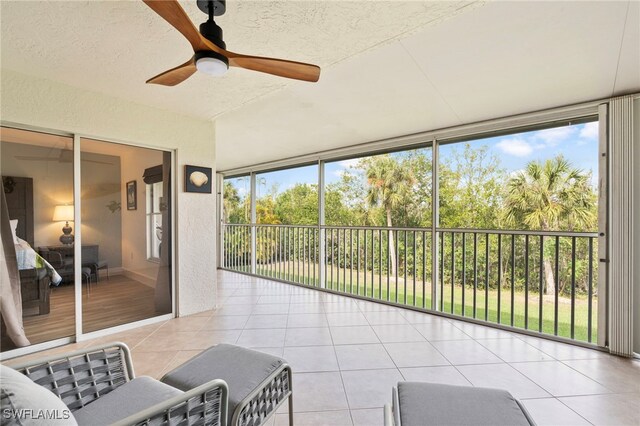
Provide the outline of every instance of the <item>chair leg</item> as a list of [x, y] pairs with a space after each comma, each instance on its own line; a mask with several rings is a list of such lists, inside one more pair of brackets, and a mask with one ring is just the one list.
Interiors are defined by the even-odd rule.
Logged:
[[[87, 288], [87, 298], [91, 297], [90, 296], [90, 277], [86, 274], [83, 273], [82, 276], [85, 282], [86, 282]], [[82, 286], [82, 281], [81, 284]]]
[[293, 410], [293, 394], [292, 392], [288, 399], [289, 422], [289, 426], [293, 426], [294, 425]]

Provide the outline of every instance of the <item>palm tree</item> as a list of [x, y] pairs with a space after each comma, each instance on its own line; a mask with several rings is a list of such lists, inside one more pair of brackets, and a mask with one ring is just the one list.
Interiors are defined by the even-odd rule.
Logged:
[[224, 193], [223, 206], [224, 222], [228, 224], [230, 219], [233, 214], [237, 210], [241, 200], [237, 190], [229, 181], [224, 182]]
[[[596, 211], [596, 198], [590, 184], [590, 174], [573, 167], [563, 156], [559, 155], [553, 159], [547, 160], [543, 163], [536, 161], [529, 162], [525, 169], [519, 172], [509, 180], [507, 190], [505, 220], [507, 224], [546, 231], [557, 230], [570, 230], [590, 228], [594, 226], [597, 218]], [[554, 295], [556, 291], [552, 265], [550, 259], [545, 259], [544, 264], [546, 288], [546, 294]]]
[[[392, 210], [400, 205], [403, 200], [406, 200], [406, 196], [414, 180], [411, 171], [404, 167], [395, 159], [387, 155], [382, 155], [370, 158], [366, 164], [366, 176], [368, 184], [367, 199], [368, 203], [372, 206], [381, 206], [386, 214], [386, 223], [389, 228], [393, 227], [392, 218]], [[391, 275], [395, 275], [396, 271], [396, 263], [395, 250], [392, 231], [389, 231], [388, 243], [389, 247], [388, 251], [391, 263]]]

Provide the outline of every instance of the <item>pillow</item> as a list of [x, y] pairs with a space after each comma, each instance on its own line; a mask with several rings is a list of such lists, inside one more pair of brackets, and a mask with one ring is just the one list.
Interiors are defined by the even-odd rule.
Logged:
[[24, 375], [9, 367], [0, 365], [0, 395], [2, 424], [35, 425], [78, 425], [70, 410], [57, 396], [47, 389], [35, 383]]
[[10, 220], [10, 225], [14, 244], [19, 244], [18, 238], [17, 235], [17, 230], [18, 220], [16, 219], [14, 220]]

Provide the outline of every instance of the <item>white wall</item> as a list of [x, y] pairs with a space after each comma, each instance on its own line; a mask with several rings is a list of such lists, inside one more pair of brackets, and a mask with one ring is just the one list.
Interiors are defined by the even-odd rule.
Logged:
[[[62, 163], [55, 161], [27, 161], [16, 158], [16, 156], [47, 157], [51, 155], [51, 150], [40, 146], [3, 142], [1, 147], [2, 157], [0, 169], [3, 176], [29, 177], [33, 179], [34, 241], [34, 246], [57, 245], [61, 244], [59, 240], [64, 223], [52, 222], [55, 205], [73, 203], [73, 165], [69, 163]], [[75, 228], [72, 222], [71, 227]]]
[[[111, 270], [115, 271], [120, 269], [122, 265], [122, 245], [121, 241], [122, 227], [122, 211], [111, 212], [107, 206], [113, 200], [118, 201], [121, 197], [122, 190], [120, 186], [120, 178], [121, 162], [119, 157], [92, 153], [82, 152], [81, 172], [82, 224], [82, 238], [83, 244], [98, 244], [99, 260], [106, 260]], [[87, 159], [113, 163], [111, 164], [103, 164], [86, 162]]]
[[[33, 179], [34, 229], [34, 248], [49, 245], [61, 245], [59, 239], [64, 223], [52, 221], [55, 205], [73, 203], [73, 164], [57, 161], [60, 150], [23, 143], [14, 143], [2, 141], [2, 161], [0, 169], [4, 176], [29, 177]], [[121, 212], [111, 213], [106, 206], [110, 200], [120, 201], [120, 158], [92, 153], [82, 152], [82, 172], [83, 244], [100, 244], [100, 258], [108, 261], [110, 267], [118, 268], [122, 265], [121, 242]], [[50, 157], [52, 161], [34, 161], [22, 159], [23, 156], [30, 157]], [[84, 162], [89, 159], [111, 163], [103, 164]], [[75, 234], [75, 223], [69, 222], [72, 227]]]
[[[175, 150], [177, 158], [176, 189], [176, 240], [177, 303], [179, 316], [214, 308], [216, 303], [215, 284], [216, 271], [215, 266], [216, 235], [215, 230], [215, 195], [189, 194], [183, 192], [184, 165], [189, 164], [215, 167], [215, 128], [212, 122], [192, 118], [111, 97], [100, 93], [86, 91], [62, 84], [2, 69], [0, 78], [1, 84], [0, 115], [4, 122], [19, 123], [89, 135], [97, 138], [117, 140]], [[170, 97], [172, 91], [180, 88], [160, 88]]]
[[145, 284], [155, 287], [159, 264], [147, 260], [146, 243], [146, 185], [142, 179], [142, 174], [146, 168], [161, 165], [163, 160], [161, 151], [151, 151], [147, 149], [127, 147], [123, 152], [122, 161], [122, 179], [123, 185], [135, 179], [137, 183], [137, 211], [127, 211], [126, 190], [122, 192], [123, 220], [123, 266], [125, 274]]

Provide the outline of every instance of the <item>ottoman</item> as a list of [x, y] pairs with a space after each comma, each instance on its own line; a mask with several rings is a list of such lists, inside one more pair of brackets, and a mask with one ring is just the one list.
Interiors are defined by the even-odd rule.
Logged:
[[183, 391], [187, 391], [214, 379], [222, 379], [227, 383], [229, 391], [228, 419], [227, 424], [234, 426], [257, 426], [266, 421], [288, 397], [289, 401], [289, 423], [293, 425], [292, 386], [291, 369], [284, 359], [250, 349], [228, 344], [220, 344], [208, 349], [165, 375], [160, 381]]
[[523, 406], [508, 392], [504, 390], [428, 383], [410, 382], [399, 382], [392, 395], [393, 407], [385, 406], [385, 426], [393, 426], [462, 425], [523, 426], [536, 426]]

